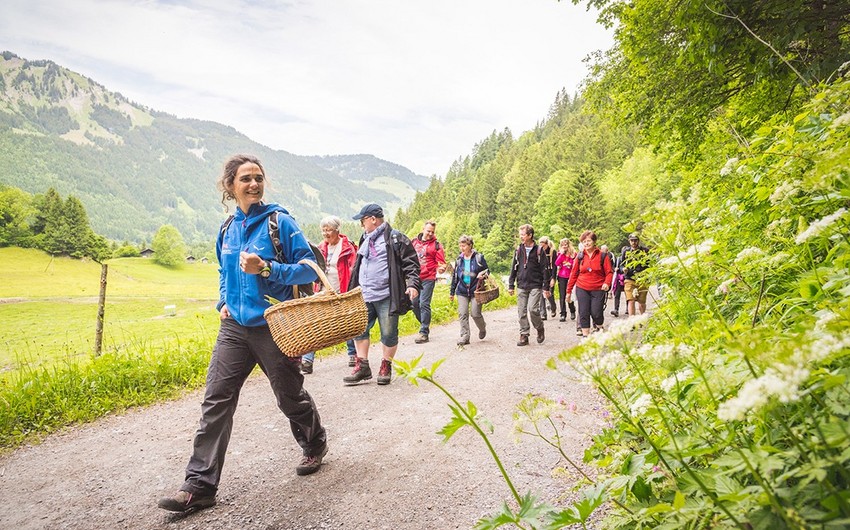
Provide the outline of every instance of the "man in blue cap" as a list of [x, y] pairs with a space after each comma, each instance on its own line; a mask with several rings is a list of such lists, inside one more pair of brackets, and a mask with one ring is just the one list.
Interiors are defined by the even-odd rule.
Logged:
[[344, 378], [344, 384], [351, 385], [370, 379], [372, 375], [368, 360], [370, 341], [370, 331], [377, 319], [381, 334], [382, 360], [377, 379], [379, 385], [388, 385], [392, 377], [392, 361], [398, 348], [398, 318], [412, 309], [412, 300], [417, 297], [421, 288], [419, 258], [409, 238], [385, 222], [382, 207], [375, 203], [365, 204], [353, 220], [359, 220], [364, 230], [359, 246], [348, 289], [360, 286], [368, 312], [368, 323], [365, 332], [354, 339], [357, 355], [352, 373]]

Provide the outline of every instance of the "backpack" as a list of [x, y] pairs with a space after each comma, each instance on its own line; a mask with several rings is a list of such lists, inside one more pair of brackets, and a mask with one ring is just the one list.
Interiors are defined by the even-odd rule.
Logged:
[[[515, 271], [519, 265], [519, 259], [520, 251], [524, 250], [524, 246], [521, 242], [517, 247], [516, 254], [516, 258], [514, 267]], [[538, 260], [539, 262], [542, 254], [543, 254], [543, 250], [541, 246], [537, 243], [537, 252]], [[551, 268], [551, 261], [547, 259], [546, 261], [547, 265], [547, 269]]]
[[[576, 261], [579, 265], [579, 269], [581, 267], [581, 263], [586, 255], [583, 249], [582, 251], [578, 253], [576, 257]], [[600, 251], [600, 270], [604, 271], [604, 261], [607, 254]], [[612, 266], [613, 269], [613, 263]]]
[[[276, 215], [268, 215], [268, 234], [271, 240], [275, 254], [274, 260], [284, 264], [283, 250], [280, 241], [279, 221], [278, 218], [280, 212], [276, 212]], [[326, 270], [326, 261], [320, 249], [307, 238], [307, 242], [314, 255], [314, 260], [321, 270]], [[295, 299], [301, 296], [308, 296], [314, 294], [314, 288], [313, 283], [296, 285], [293, 294]], [[220, 237], [223, 237], [227, 229], [234, 219], [234, 215], [230, 214], [224, 222], [220, 230]]]

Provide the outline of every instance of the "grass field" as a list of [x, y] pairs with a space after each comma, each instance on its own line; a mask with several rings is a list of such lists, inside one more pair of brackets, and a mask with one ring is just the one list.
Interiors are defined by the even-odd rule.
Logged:
[[[93, 353], [101, 269], [99, 264], [66, 258], [52, 258], [42, 252], [30, 249], [2, 248], [0, 253], [0, 364], [5, 371], [14, 370], [22, 363], [36, 363], [72, 357], [88, 356]], [[122, 258], [108, 261], [108, 271], [103, 344], [104, 351], [118, 350], [140, 343], [169, 342], [174, 339], [207, 338], [211, 341], [217, 331], [218, 321], [214, 306], [218, 296], [218, 274], [216, 265], [199, 263], [182, 265], [173, 269], [162, 267], [145, 258]], [[165, 306], [176, 306], [166, 311]]]

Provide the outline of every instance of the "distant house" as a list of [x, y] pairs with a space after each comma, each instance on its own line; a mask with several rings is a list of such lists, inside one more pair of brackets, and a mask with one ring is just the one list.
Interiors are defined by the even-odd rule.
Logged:
[[202, 257], [200, 260], [201, 263], [208, 263], [209, 261], [207, 257]]
[[154, 254], [154, 250], [150, 248], [146, 248], [140, 251], [140, 256], [145, 258], [149, 258], [150, 257]]
[[194, 256], [190, 255], [185, 258], [185, 259], [187, 263], [193, 263], [197, 260], [196, 259]]

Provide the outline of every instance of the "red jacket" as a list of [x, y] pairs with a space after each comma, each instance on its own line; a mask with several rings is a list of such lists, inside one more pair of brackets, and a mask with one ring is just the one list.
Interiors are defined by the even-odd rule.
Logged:
[[[339, 279], [341, 293], [347, 292], [349, 285], [351, 275], [351, 271], [356, 259], [357, 246], [350, 241], [345, 235], [339, 235], [341, 241], [340, 252], [337, 264], [337, 268]], [[327, 260], [328, 250], [328, 243], [323, 240], [318, 246], [323, 255]]]
[[420, 280], [436, 280], [437, 270], [439, 265], [445, 264], [444, 248], [435, 238], [428, 241], [422, 239], [422, 233], [412, 240], [412, 244], [417, 254], [420, 264]]
[[597, 246], [591, 255], [584, 251], [579, 254], [584, 257], [579, 261], [578, 256], [575, 259], [570, 276], [566, 293], [570, 293], [575, 285], [587, 291], [596, 291], [601, 290], [602, 285], [606, 284], [611, 287], [613, 279], [613, 270], [610, 258], [607, 254], [602, 255], [600, 250]]

